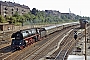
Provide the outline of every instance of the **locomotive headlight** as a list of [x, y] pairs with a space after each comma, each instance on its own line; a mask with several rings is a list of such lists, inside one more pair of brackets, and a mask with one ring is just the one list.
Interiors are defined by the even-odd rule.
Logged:
[[21, 44], [21, 43], [20, 42], [20, 44]]

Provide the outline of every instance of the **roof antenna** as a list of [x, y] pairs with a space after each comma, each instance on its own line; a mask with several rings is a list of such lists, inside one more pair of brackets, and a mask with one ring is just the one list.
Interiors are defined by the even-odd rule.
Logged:
[[80, 17], [81, 15], [81, 10], [80, 12]]
[[69, 9], [69, 13], [71, 13], [70, 8]]

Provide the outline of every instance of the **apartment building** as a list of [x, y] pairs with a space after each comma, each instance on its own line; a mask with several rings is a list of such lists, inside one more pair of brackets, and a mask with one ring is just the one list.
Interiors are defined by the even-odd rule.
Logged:
[[22, 15], [26, 13], [30, 12], [30, 8], [29, 7], [25, 5], [21, 5], [17, 3], [8, 1], [0, 1], [0, 15], [5, 16], [3, 17], [10, 16], [11, 16], [17, 12], [18, 14]]

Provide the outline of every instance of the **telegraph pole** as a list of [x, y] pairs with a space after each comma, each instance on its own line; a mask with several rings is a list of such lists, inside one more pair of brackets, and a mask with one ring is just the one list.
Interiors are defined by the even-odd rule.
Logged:
[[83, 21], [85, 24], [85, 60], [87, 60], [87, 56], [86, 52], [87, 48], [86, 50], [87, 45], [86, 47], [86, 40], [87, 42], [86, 38], [87, 36], [86, 35], [86, 31], [87, 23], [89, 23], [85, 20]]
[[85, 22], [85, 60], [87, 60], [86, 48], [87, 47], [86, 44], [86, 28], [87, 24]]

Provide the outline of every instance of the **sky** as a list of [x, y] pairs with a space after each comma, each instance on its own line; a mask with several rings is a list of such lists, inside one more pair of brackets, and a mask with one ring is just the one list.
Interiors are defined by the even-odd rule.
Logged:
[[30, 10], [32, 10], [32, 8], [35, 8], [39, 10], [56, 10], [62, 13], [69, 13], [69, 8], [72, 14], [73, 13], [77, 15], [90, 17], [90, 6], [89, 8], [90, 4], [90, 0], [0, 0], [3, 1], [9, 1], [18, 3], [22, 5], [25, 4], [23, 5], [29, 6]]

